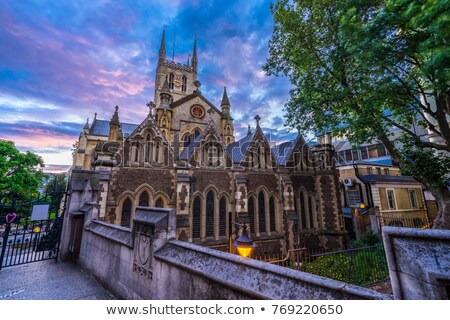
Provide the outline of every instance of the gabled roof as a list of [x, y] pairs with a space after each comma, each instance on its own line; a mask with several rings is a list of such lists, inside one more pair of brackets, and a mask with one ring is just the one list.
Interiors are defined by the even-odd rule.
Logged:
[[253, 140], [255, 134], [254, 132], [249, 135], [248, 135], [241, 139], [233, 143], [228, 145], [227, 150], [230, 155], [232, 159], [233, 163], [241, 163], [244, 158], [247, 152], [247, 150]]
[[187, 161], [194, 151], [197, 145], [204, 133], [203, 131], [202, 133], [197, 136], [187, 147], [185, 147], [179, 157], [180, 160], [184, 160]]
[[[94, 135], [103, 136], [109, 136], [110, 122], [111, 121], [106, 120], [102, 120], [96, 119], [93, 123], [90, 130], [90, 134]], [[120, 123], [121, 125], [122, 132], [125, 138], [129, 136], [138, 126], [137, 124], [124, 123]]]
[[189, 160], [189, 159], [195, 151], [197, 146], [201, 144], [202, 140], [208, 139], [208, 135], [212, 134], [215, 138], [215, 141], [222, 145], [222, 148], [225, 148], [225, 144], [224, 146], [222, 139], [218, 130], [214, 122], [215, 121], [210, 120], [208, 125], [205, 129], [205, 130], [200, 133], [187, 147], [185, 147], [179, 157], [180, 160], [184, 160], [185, 161]]
[[188, 101], [197, 97], [199, 97], [205, 102], [214, 110], [219, 114], [222, 115], [222, 112], [218, 109], [206, 98], [198, 91], [195, 91], [195, 92], [180, 99], [173, 102], [170, 106], [172, 109], [181, 105]]
[[296, 140], [292, 140], [280, 144], [272, 148], [273, 155], [274, 155], [278, 164], [281, 165], [285, 166], [287, 161], [290, 157], [291, 156], [296, 144]]

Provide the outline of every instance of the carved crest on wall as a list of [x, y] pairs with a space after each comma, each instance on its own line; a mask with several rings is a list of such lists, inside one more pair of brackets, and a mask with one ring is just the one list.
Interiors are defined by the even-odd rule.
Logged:
[[148, 280], [152, 280], [152, 276], [153, 274], [152, 269], [153, 247], [153, 232], [150, 227], [146, 226], [138, 225], [137, 229], [135, 241], [135, 245], [133, 267], [133, 272], [137, 273], [141, 276]]

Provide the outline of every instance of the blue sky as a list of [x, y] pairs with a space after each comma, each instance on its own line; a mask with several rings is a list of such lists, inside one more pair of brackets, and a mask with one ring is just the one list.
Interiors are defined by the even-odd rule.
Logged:
[[120, 121], [137, 123], [143, 120], [148, 111], [145, 104], [153, 99], [156, 64], [162, 30], [166, 24], [167, 55], [172, 56], [174, 34], [176, 30], [175, 62], [185, 62], [192, 51], [193, 41], [196, 34], [199, 56], [199, 78], [203, 95], [216, 105], [220, 105], [223, 87], [227, 86], [238, 139], [246, 133], [248, 123], [254, 128], [256, 113], [262, 117], [261, 125], [276, 140], [286, 140], [296, 134], [286, 135], [282, 109], [288, 98], [290, 84], [286, 78], [267, 77], [261, 68], [268, 55], [268, 42], [272, 34], [273, 24], [269, 1], [137, 1], [76, 0], [66, 1], [22, 1], [0, 1], [0, 139], [13, 140], [21, 150], [31, 150], [42, 155], [49, 170], [71, 165], [71, 148], [86, 121], [97, 112], [100, 119], [110, 119], [116, 105], [120, 105]]

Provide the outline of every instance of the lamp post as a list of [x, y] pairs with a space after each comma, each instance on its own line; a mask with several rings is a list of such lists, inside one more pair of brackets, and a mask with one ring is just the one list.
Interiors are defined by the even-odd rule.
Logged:
[[239, 255], [243, 257], [248, 258], [250, 257], [254, 249], [257, 245], [251, 240], [248, 234], [247, 227], [246, 223], [242, 225], [240, 225], [240, 228], [242, 228], [242, 232], [238, 239], [233, 243], [233, 245], [236, 249], [238, 254]]
[[[248, 233], [246, 224], [240, 224], [232, 221], [232, 214], [233, 213], [229, 212], [229, 253], [233, 253], [233, 247], [236, 248], [237, 254], [243, 257], [248, 258], [250, 257], [254, 249], [257, 245], [251, 240]], [[238, 226], [238, 230], [242, 229], [241, 235], [237, 238], [235, 242], [232, 242], [232, 225]]]

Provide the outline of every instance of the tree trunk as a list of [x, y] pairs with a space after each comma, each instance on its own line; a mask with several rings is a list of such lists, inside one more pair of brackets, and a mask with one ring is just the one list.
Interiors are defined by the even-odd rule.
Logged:
[[431, 192], [435, 198], [437, 203], [438, 211], [437, 216], [433, 224], [433, 229], [450, 229], [450, 191], [445, 187], [443, 188], [430, 188]]

